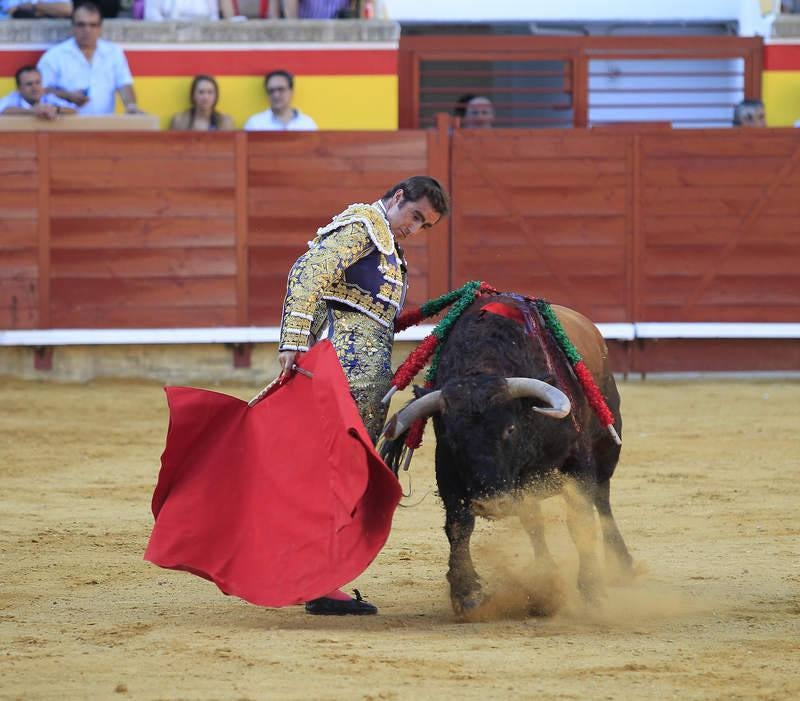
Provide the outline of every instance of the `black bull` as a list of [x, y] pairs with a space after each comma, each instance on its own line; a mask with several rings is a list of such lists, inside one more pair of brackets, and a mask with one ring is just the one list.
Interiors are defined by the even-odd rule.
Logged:
[[[538, 499], [560, 492], [567, 503], [567, 524], [579, 556], [578, 587], [589, 600], [603, 592], [595, 548], [595, 507], [599, 515], [607, 562], [623, 575], [631, 572], [632, 559], [611, 513], [610, 481], [619, 458], [620, 446], [596, 417], [565, 356], [555, 346], [548, 334], [541, 331], [541, 320], [531, 303], [514, 296], [479, 297], [456, 321], [443, 348], [434, 390], [416, 399], [388, 422], [383, 454], [396, 471], [399, 460], [399, 445], [405, 431], [416, 418], [433, 415], [436, 438], [436, 474], [438, 489], [446, 511], [445, 529], [450, 545], [448, 578], [454, 611], [461, 616], [480, 606], [485, 598], [469, 552], [476, 515], [489, 515], [497, 503], [513, 503], [533, 545], [537, 566], [551, 567], [553, 562], [545, 541]], [[614, 417], [614, 426], [621, 436], [620, 398], [608, 362], [606, 344], [592, 321], [570, 309], [553, 305], [554, 312], [596, 381]], [[514, 311], [517, 319], [481, 309], [489, 301]], [[521, 310], [534, 322], [533, 331], [519, 320]]]

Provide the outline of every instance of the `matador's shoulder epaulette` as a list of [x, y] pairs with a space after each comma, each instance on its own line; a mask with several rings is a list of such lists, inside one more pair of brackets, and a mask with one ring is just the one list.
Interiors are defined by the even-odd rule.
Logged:
[[394, 237], [384, 216], [380, 209], [370, 204], [357, 203], [349, 206], [346, 210], [335, 216], [329, 224], [317, 230], [317, 239], [332, 231], [352, 223], [360, 222], [364, 224], [371, 240], [380, 252], [386, 255], [392, 255], [395, 251]]

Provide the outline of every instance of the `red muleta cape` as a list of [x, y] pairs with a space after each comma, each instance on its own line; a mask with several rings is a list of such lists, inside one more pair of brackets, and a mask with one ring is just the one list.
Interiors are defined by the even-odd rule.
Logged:
[[171, 419], [152, 505], [155, 523], [144, 558], [161, 567], [188, 571], [215, 582], [222, 591], [258, 605], [276, 607], [304, 602], [321, 596], [348, 583], [364, 571], [385, 544], [402, 491], [396, 479], [377, 454], [364, 427], [331, 343], [324, 341], [302, 356], [299, 364], [314, 375], [312, 379], [297, 373], [252, 407], [240, 399], [215, 392], [183, 387], [166, 387]]

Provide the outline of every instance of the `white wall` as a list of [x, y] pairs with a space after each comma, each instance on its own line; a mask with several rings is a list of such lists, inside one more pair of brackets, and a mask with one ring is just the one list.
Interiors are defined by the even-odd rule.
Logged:
[[379, 14], [398, 21], [531, 21], [614, 21], [618, 20], [650, 22], [657, 21], [739, 21], [742, 35], [760, 34], [768, 30], [772, 20], [762, 18], [761, 5], [778, 4], [777, 0], [716, 0], [449, 0], [378, 0]]

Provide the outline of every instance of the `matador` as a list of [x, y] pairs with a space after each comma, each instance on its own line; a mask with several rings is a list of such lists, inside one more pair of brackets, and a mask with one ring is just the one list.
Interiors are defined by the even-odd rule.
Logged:
[[[386, 408], [380, 403], [389, 388], [391, 377], [391, 355], [394, 337], [394, 321], [405, 300], [407, 288], [407, 266], [400, 242], [422, 229], [429, 229], [449, 212], [448, 197], [439, 183], [429, 176], [415, 176], [398, 183], [373, 204], [354, 204], [335, 216], [331, 222], [318, 230], [307, 251], [296, 260], [289, 273], [280, 333], [279, 360], [283, 380], [294, 371], [299, 353], [308, 350], [318, 339], [327, 338], [335, 349], [361, 417], [373, 442], [377, 440], [385, 419]], [[306, 604], [306, 612], [318, 614], [376, 613], [377, 609], [359, 597], [354, 599], [338, 590]]]

